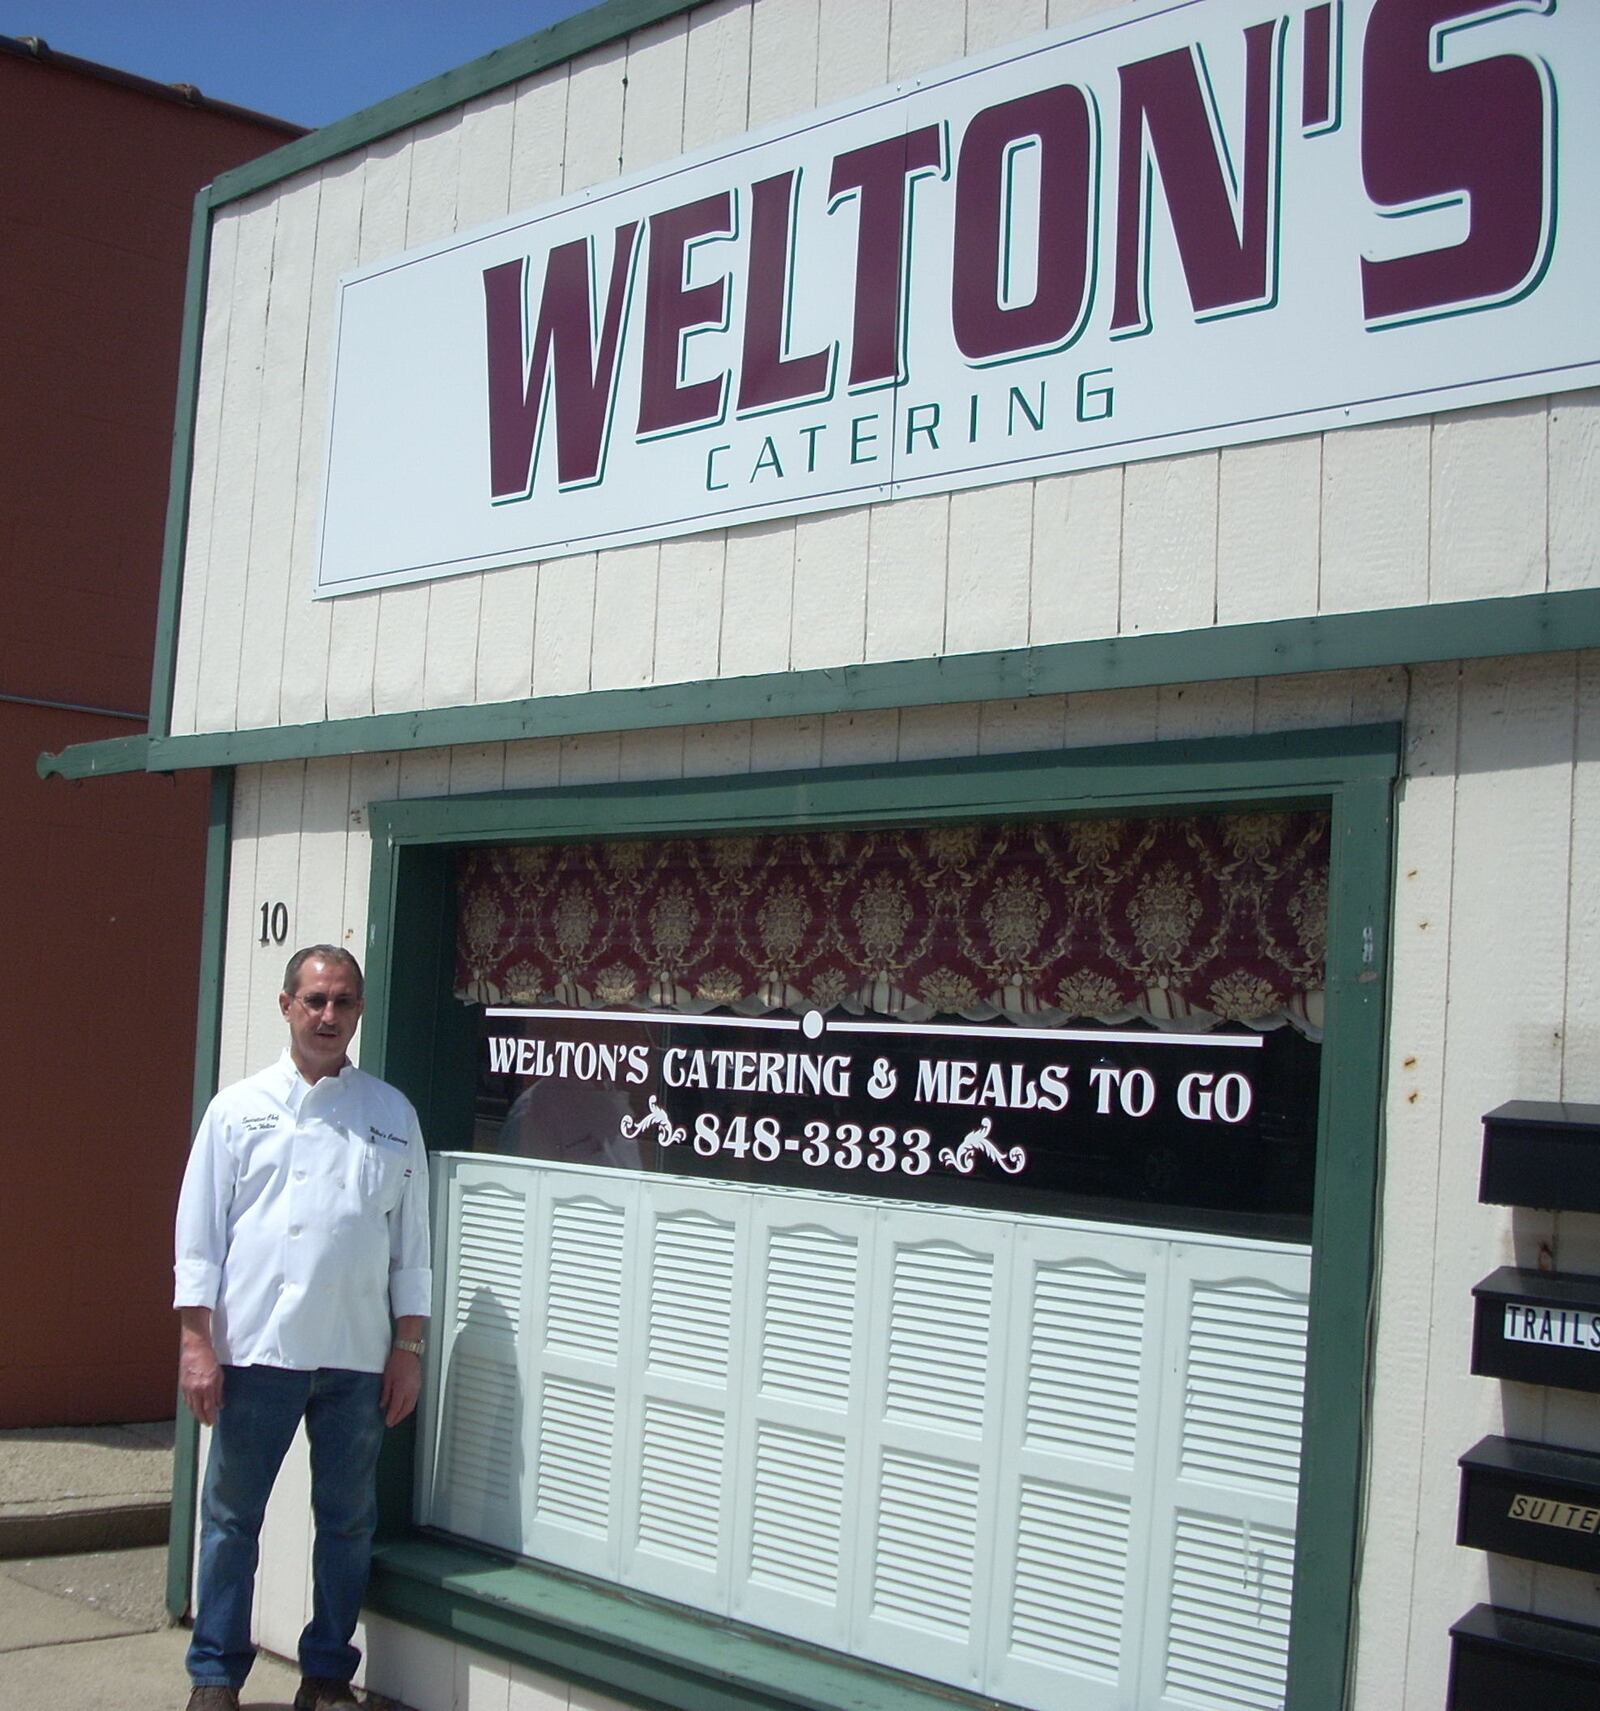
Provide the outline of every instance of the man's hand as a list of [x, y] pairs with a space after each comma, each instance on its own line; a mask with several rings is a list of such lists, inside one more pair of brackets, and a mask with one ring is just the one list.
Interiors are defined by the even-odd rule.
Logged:
[[216, 1357], [211, 1338], [211, 1310], [206, 1308], [185, 1308], [181, 1310], [180, 1356], [180, 1386], [186, 1405], [201, 1425], [214, 1426], [223, 1402], [223, 1370]]
[[393, 1428], [412, 1413], [416, 1406], [421, 1388], [422, 1364], [419, 1356], [391, 1347], [384, 1369], [379, 1401], [387, 1426]]

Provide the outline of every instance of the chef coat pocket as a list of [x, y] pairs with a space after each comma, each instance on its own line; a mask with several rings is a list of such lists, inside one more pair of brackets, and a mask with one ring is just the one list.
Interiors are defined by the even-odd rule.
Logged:
[[361, 1191], [364, 1199], [376, 1201], [383, 1212], [388, 1213], [397, 1206], [403, 1193], [408, 1160], [406, 1154], [367, 1141], [363, 1146], [360, 1176]]

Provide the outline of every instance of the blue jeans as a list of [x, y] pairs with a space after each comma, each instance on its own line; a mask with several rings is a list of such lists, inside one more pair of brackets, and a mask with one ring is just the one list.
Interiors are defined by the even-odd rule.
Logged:
[[193, 1685], [241, 1687], [255, 1658], [250, 1629], [259, 1534], [269, 1493], [301, 1418], [305, 1419], [311, 1454], [312, 1503], [316, 1532], [313, 1560], [313, 1613], [298, 1642], [302, 1674], [349, 1680], [360, 1663], [360, 1652], [350, 1643], [367, 1583], [376, 1513], [376, 1465], [385, 1430], [379, 1404], [381, 1374], [331, 1369], [304, 1371], [258, 1366], [224, 1368], [223, 1405], [213, 1432], [203, 1492], [197, 1609], [186, 1665]]

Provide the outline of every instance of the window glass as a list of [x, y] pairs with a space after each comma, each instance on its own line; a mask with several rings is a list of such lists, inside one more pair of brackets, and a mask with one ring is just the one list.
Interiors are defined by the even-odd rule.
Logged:
[[482, 1016], [475, 1145], [525, 1157], [776, 1186], [1302, 1238], [1312, 1202], [1327, 892], [1327, 816], [1308, 812], [1052, 821], [474, 849], [461, 859], [457, 988]]

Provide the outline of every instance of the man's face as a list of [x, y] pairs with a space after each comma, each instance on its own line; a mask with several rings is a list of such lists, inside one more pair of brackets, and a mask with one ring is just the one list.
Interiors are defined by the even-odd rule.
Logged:
[[347, 1048], [362, 1013], [362, 1001], [353, 973], [342, 964], [312, 956], [301, 965], [295, 994], [280, 993], [280, 1008], [290, 1028], [290, 1053], [300, 1071], [310, 1080], [337, 1073], [345, 1061]]

